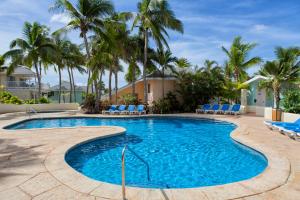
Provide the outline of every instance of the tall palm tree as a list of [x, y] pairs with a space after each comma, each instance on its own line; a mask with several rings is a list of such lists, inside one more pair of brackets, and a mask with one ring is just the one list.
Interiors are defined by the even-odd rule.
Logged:
[[114, 72], [115, 82], [115, 103], [118, 104], [118, 74], [119, 72], [123, 72], [123, 66], [118, 63], [115, 65], [114, 64], [113, 74]]
[[166, 39], [168, 36], [167, 29], [169, 29], [183, 33], [183, 25], [180, 20], [176, 19], [174, 12], [170, 8], [169, 4], [167, 0], [143, 0], [138, 3], [138, 12], [135, 18], [133, 23], [133, 27], [139, 27], [143, 34], [144, 40], [144, 62], [143, 69], [144, 91], [144, 100], [146, 104], [147, 102], [148, 96], [146, 75], [148, 54], [148, 50], [149, 36], [152, 36], [159, 48], [162, 48], [163, 45], [168, 46]]
[[126, 73], [125, 78], [127, 82], [132, 84], [132, 96], [135, 96], [135, 83], [139, 76], [140, 76], [141, 72], [139, 68], [138, 63], [143, 63], [143, 54], [142, 56], [143, 48], [143, 42], [142, 38], [138, 35], [134, 35], [132, 36], [128, 36], [126, 41], [124, 47], [126, 51], [125, 62], [129, 63], [127, 75]]
[[[5, 60], [1, 54], [0, 56], [0, 74], [2, 71], [2, 66], [4, 65], [5, 61]], [[2, 85], [1, 74], [0, 76], [0, 91], [2, 87]]]
[[51, 55], [55, 55], [55, 46], [52, 42], [48, 35], [48, 28], [36, 22], [33, 23], [25, 22], [23, 29], [23, 38], [18, 38], [12, 41], [10, 45], [11, 50], [4, 54], [4, 58], [9, 58], [11, 61], [7, 73], [11, 74], [17, 66], [21, 64], [30, 67], [34, 67], [36, 74], [38, 82], [38, 97], [42, 96], [41, 95], [41, 88], [42, 62], [45, 66], [49, 62]]
[[242, 82], [246, 80], [247, 78], [247, 74], [246, 70], [260, 63], [261, 63], [262, 59], [258, 57], [249, 58], [249, 53], [252, 49], [256, 47], [257, 44], [253, 43], [243, 43], [242, 39], [239, 35], [238, 37], [234, 38], [233, 42], [229, 50], [224, 47], [222, 47], [222, 49], [226, 54], [228, 57], [228, 68], [232, 73], [236, 82]]
[[165, 71], [168, 70], [172, 72], [175, 72], [175, 64], [177, 60], [177, 58], [173, 56], [172, 55], [171, 51], [169, 50], [158, 49], [155, 54], [154, 59], [155, 62], [159, 65], [158, 69], [160, 70], [162, 77], [162, 96], [164, 100], [165, 94], [165, 83], [164, 85], [165, 79]]
[[[98, 33], [102, 34], [103, 23], [104, 17], [105, 17], [113, 13], [114, 7], [110, 0], [78, 0], [75, 6], [68, 0], [56, 0], [54, 5], [50, 9], [50, 10], [62, 12], [67, 14], [71, 21], [60, 31], [76, 30], [80, 30], [80, 37], [83, 38], [86, 51], [88, 59], [92, 58], [91, 57], [89, 44], [87, 36], [88, 32], [98, 30]], [[89, 94], [89, 84], [88, 84], [86, 93]], [[90, 72], [88, 72], [88, 79], [90, 79]]]
[[267, 79], [261, 82], [261, 87], [272, 88], [273, 92], [274, 92], [275, 108], [279, 110], [280, 102], [280, 93], [282, 85], [288, 83], [292, 83], [296, 82], [300, 80], [300, 62], [299, 60], [300, 52], [298, 48], [287, 48], [277, 47], [275, 52], [277, 59], [273, 61], [268, 61], [259, 72], [260, 75], [267, 77]]

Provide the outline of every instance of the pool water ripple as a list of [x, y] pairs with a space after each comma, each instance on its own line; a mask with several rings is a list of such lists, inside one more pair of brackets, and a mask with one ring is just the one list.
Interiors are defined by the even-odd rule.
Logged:
[[[237, 127], [230, 123], [220, 121], [199, 119], [175, 118], [122, 118], [118, 119], [112, 118], [77, 118], [34, 120], [28, 121], [8, 127], [12, 129], [45, 128], [61, 127], [94, 126], [107, 125], [124, 127], [127, 131], [125, 135], [96, 140], [78, 146], [72, 149], [67, 153], [65, 158], [67, 163], [76, 170], [85, 175], [93, 179], [114, 184], [121, 184], [121, 151], [126, 144], [133, 152], [126, 150], [126, 185], [150, 188], [189, 188], [224, 184], [249, 179], [261, 173], [267, 167], [267, 160], [263, 155], [230, 139], [230, 133]], [[150, 180], [148, 180], [147, 167], [137, 156], [137, 155], [145, 161], [149, 166], [149, 170]]]

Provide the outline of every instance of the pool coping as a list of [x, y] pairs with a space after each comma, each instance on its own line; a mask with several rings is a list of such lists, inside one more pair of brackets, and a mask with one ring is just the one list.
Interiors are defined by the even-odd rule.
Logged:
[[[149, 115], [145, 117], [170, 117], [193, 118], [204, 118], [229, 122], [234, 124], [238, 127], [230, 134], [232, 139], [261, 153], [268, 159], [268, 165], [262, 173], [250, 179], [222, 185], [183, 189], [154, 189], [131, 187], [126, 187], [127, 191], [127, 197], [130, 199], [145, 193], [152, 193], [159, 196], [168, 197], [172, 199], [182, 199], [187, 196], [196, 196], [205, 199], [234, 199], [252, 196], [264, 193], [275, 189], [285, 184], [289, 177], [291, 169], [289, 160], [279, 152], [272, 149], [264, 145], [260, 145], [246, 137], [249, 133], [248, 126], [240, 123], [234, 118], [219, 118], [217, 120], [214, 116], [202, 115], [195, 116], [178, 114], [180, 115]], [[68, 141], [63, 145], [58, 146], [50, 152], [46, 157], [44, 164], [48, 172], [60, 182], [78, 192], [98, 197], [112, 199], [121, 199], [121, 186], [93, 180], [76, 171], [65, 162], [65, 154], [71, 149], [79, 145], [101, 138], [114, 136], [124, 134], [126, 130], [120, 127], [113, 127], [112, 131], [104, 136], [98, 136], [87, 138], [82, 138], [75, 141]], [[70, 127], [66, 128], [52, 128], [44, 130], [70, 130], [80, 128], [83, 132], [97, 129], [98, 127]], [[12, 130], [5, 129], [5, 131], [14, 132], [23, 131], [37, 132], [42, 129]], [[64, 116], [67, 117], [102, 117], [98, 116], [75, 115], [77, 116]], [[105, 118], [113, 117], [113, 118], [121, 116], [106, 116]], [[16, 124], [23, 120], [16, 120]], [[140, 116], [129, 116], [135, 118]], [[46, 117], [49, 118], [58, 118], [56, 117]]]

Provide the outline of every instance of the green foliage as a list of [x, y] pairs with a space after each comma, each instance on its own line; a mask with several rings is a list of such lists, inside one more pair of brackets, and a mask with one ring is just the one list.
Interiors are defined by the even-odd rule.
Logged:
[[125, 94], [127, 95], [123, 95], [121, 98], [121, 103], [127, 105], [135, 105], [139, 104], [137, 97], [131, 94]]
[[194, 111], [195, 108], [197, 108], [197, 105], [207, 103], [210, 99], [214, 99], [216, 97], [220, 97], [224, 96], [225, 86], [226, 82], [224, 74], [224, 71], [213, 62], [206, 62], [204, 67], [195, 71], [181, 72], [178, 75], [178, 83], [177, 85], [178, 93], [181, 97], [183, 101], [183, 111], [188, 112]]
[[95, 108], [96, 100], [95, 95], [93, 94], [88, 94], [85, 96], [85, 100], [82, 106], [82, 109], [86, 112], [84, 113], [91, 114], [92, 114], [96, 112]]
[[226, 71], [229, 76], [234, 78], [237, 82], [243, 82], [247, 80], [248, 76], [248, 75], [246, 71], [247, 69], [261, 63], [262, 59], [259, 57], [247, 58], [249, 57], [249, 53], [252, 49], [256, 47], [256, 43], [243, 43], [242, 39], [243, 38], [239, 37], [234, 38], [234, 39], [230, 49], [225, 49], [227, 48], [222, 47], [223, 52], [224, 51], [228, 58], [228, 60], [226, 64]]
[[283, 108], [284, 106], [284, 111], [286, 112], [300, 114], [300, 91], [298, 90], [290, 90], [286, 92], [285, 91], [284, 97], [282, 103]]
[[4, 92], [0, 92], [0, 103], [5, 104], [14, 104], [19, 105], [23, 103], [22, 100], [8, 92], [2, 91]]
[[300, 50], [297, 48], [287, 48], [277, 47], [275, 52], [277, 59], [273, 61], [268, 61], [259, 72], [260, 75], [267, 77], [267, 79], [260, 82], [260, 88], [270, 88], [274, 91], [275, 107], [279, 109], [280, 101], [280, 93], [282, 89], [282, 85], [285, 84], [297, 83], [300, 78], [300, 64], [299, 60]]
[[152, 109], [153, 113], [158, 114], [164, 114], [178, 112], [180, 108], [179, 105], [179, 103], [176, 97], [176, 95], [170, 92], [169, 92], [164, 99], [161, 99], [155, 102], [153, 102], [153, 106]]
[[48, 104], [51, 102], [45, 97], [40, 97], [38, 100], [39, 103], [44, 104]]

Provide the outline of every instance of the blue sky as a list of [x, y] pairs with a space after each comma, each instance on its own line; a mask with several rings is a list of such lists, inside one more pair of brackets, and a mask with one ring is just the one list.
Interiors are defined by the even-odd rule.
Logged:
[[[184, 35], [172, 33], [169, 42], [172, 52], [179, 57], [184, 57], [188, 59], [195, 65], [201, 65], [205, 59], [214, 59], [222, 65], [226, 58], [224, 54], [221, 50], [221, 46], [229, 47], [231, 42], [234, 37], [240, 35], [246, 41], [259, 43], [251, 55], [256, 56], [260, 56], [265, 60], [269, 60], [274, 58], [274, 47], [279, 46], [300, 46], [300, 2], [297, 0], [287, 0], [283, 1], [279, 0], [169, 0], [170, 5], [174, 10], [177, 17], [183, 21], [185, 29]], [[23, 21], [37, 21], [50, 27], [52, 31], [64, 26], [66, 20], [66, 16], [49, 13], [48, 8], [55, 0], [1, 0], [0, 5], [0, 55], [9, 49], [8, 48], [10, 41], [17, 37], [21, 37]], [[117, 11], [130, 11], [135, 12], [138, 0], [113, 0]], [[53, 70], [49, 70], [43, 79], [43, 82], [53, 85], [58, 82], [58, 78], [56, 74]], [[77, 43], [82, 42], [75, 31], [69, 34], [69, 39]], [[77, 83], [85, 85], [86, 79], [84, 75], [76, 74], [75, 78]], [[120, 78], [120, 87], [126, 84], [121, 73]], [[258, 68], [252, 68], [249, 73], [255, 72]], [[67, 73], [64, 73], [64, 79], [67, 80]], [[126, 72], [127, 67], [124, 66]]]

